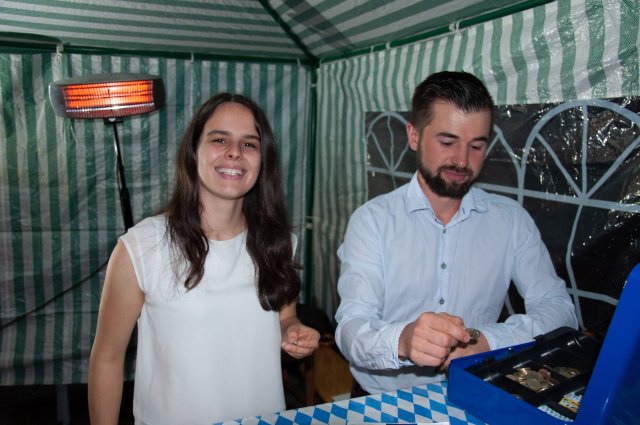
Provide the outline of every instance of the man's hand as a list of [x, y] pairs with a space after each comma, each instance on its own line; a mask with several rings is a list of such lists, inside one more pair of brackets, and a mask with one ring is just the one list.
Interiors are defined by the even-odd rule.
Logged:
[[465, 330], [463, 320], [459, 317], [443, 313], [424, 312], [415, 321], [407, 325], [402, 331], [399, 339], [398, 354], [401, 359], [410, 359], [415, 365], [440, 367], [447, 361], [450, 353], [458, 344], [470, 342], [470, 336]]
[[470, 355], [488, 351], [490, 350], [488, 343], [484, 335], [480, 334], [478, 338], [467, 343], [458, 343], [458, 345], [452, 349], [440, 368], [442, 370], [447, 370], [452, 359], [468, 356]]

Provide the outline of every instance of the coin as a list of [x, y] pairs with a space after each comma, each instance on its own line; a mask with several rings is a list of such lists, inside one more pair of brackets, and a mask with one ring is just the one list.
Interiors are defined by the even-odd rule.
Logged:
[[572, 367], [558, 366], [560, 367], [555, 367], [553, 370], [557, 373], [561, 375], [566, 378], [571, 378], [581, 373], [578, 369]]
[[540, 381], [534, 377], [527, 377], [526, 382], [526, 386], [532, 390], [535, 391], [540, 391], [541, 387], [542, 387]]
[[479, 330], [472, 328], [465, 328], [466, 331], [469, 335], [472, 341], [475, 340], [480, 337], [481, 333]]
[[541, 368], [538, 372], [541, 378], [548, 381], [551, 376], [551, 374], [547, 369]]
[[[529, 367], [517, 367], [519, 368], [514, 368], [512, 373], [505, 375], [507, 378], [520, 384], [536, 392], [544, 391], [558, 384], [558, 381], [551, 377], [551, 372], [545, 368], [541, 368], [536, 371]], [[565, 368], [559, 369], [566, 373]]]

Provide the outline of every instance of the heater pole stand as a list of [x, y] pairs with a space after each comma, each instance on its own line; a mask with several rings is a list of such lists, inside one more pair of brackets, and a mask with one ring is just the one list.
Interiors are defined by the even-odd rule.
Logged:
[[114, 144], [117, 160], [117, 169], [120, 200], [122, 215], [125, 227], [125, 231], [134, 226], [133, 225], [133, 220], [129, 194], [126, 184], [123, 162], [122, 161], [121, 152], [117, 128], [117, 124], [122, 122], [122, 117], [117, 118], [104, 118], [104, 123], [107, 125], [112, 125], [114, 133]]

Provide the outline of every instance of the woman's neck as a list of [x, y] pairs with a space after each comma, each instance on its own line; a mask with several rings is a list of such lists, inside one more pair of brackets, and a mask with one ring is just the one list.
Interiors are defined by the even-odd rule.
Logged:
[[246, 222], [244, 214], [242, 211], [242, 202], [221, 202], [214, 205], [204, 205], [201, 217], [201, 226], [206, 236], [211, 240], [228, 240], [233, 238], [246, 229]]

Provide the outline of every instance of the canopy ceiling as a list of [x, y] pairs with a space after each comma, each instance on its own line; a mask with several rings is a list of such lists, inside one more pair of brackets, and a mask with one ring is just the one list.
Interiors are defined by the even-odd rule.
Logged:
[[337, 58], [399, 42], [415, 40], [447, 31], [457, 24], [461, 26], [550, 2], [546, 0], [311, 0], [149, 0], [133, 1], [111, 0], [0, 0], [0, 43], [7, 45], [24, 43], [56, 45], [65, 49], [91, 49], [128, 50], [136, 52], [161, 52], [166, 55], [176, 54], [260, 58], [275, 60], [300, 60], [314, 62], [319, 59]]

